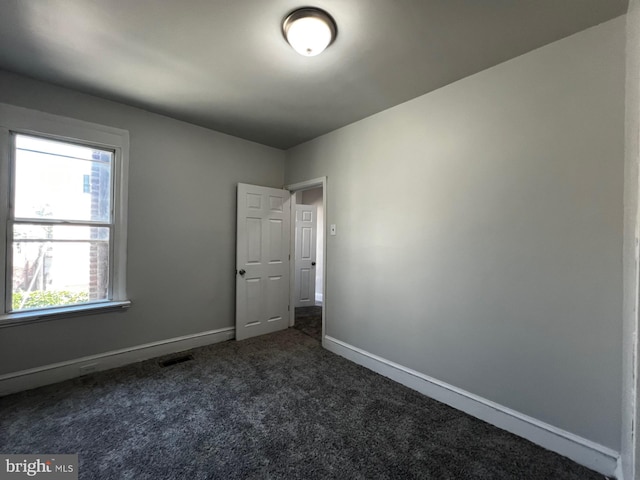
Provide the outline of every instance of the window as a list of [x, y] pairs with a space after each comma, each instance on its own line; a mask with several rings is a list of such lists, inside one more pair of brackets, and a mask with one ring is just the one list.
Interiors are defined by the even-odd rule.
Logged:
[[128, 306], [125, 281], [126, 251], [126, 192], [128, 132], [0, 104], [0, 146], [2, 153], [0, 192], [4, 192], [0, 201], [0, 244], [6, 259], [3, 285], [4, 293], [0, 324], [98, 309]]

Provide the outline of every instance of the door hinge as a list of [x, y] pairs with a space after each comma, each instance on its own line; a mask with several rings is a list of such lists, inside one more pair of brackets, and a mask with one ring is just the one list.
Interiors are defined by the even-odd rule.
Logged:
[[288, 305], [288, 311], [290, 311], [290, 305]]

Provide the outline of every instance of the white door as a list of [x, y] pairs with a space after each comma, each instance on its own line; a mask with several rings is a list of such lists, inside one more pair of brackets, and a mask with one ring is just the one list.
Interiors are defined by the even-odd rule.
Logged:
[[317, 207], [309, 205], [296, 205], [295, 236], [295, 306], [298, 307], [315, 305], [316, 255], [317, 225]]
[[240, 340], [288, 328], [289, 324], [289, 252], [290, 218], [290, 193], [286, 190], [243, 184], [238, 184], [237, 196], [236, 305], [236, 339]]

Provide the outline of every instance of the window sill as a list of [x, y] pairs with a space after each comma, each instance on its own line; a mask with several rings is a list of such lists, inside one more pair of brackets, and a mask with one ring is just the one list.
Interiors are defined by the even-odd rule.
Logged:
[[0, 315], [0, 328], [5, 327], [15, 326], [63, 318], [73, 317], [124, 310], [131, 306], [131, 300], [113, 301], [72, 306], [28, 311], [16, 313], [11, 313]]

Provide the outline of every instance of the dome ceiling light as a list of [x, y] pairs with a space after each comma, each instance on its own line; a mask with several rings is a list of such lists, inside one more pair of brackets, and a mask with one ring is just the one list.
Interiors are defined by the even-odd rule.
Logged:
[[294, 11], [284, 19], [282, 27], [283, 34], [285, 38], [295, 51], [304, 56], [316, 56], [326, 49], [335, 39], [337, 34], [337, 27], [335, 22], [331, 16], [323, 10], [313, 7], [306, 7]]

